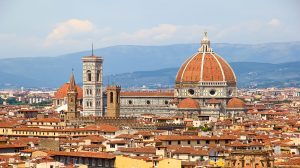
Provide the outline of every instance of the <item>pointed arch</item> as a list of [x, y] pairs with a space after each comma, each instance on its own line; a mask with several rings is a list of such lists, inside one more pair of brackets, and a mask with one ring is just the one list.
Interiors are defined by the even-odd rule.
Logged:
[[99, 82], [101, 78], [101, 75], [100, 70], [97, 70], [96, 75], [96, 81]]
[[110, 103], [113, 103], [113, 92], [110, 92], [109, 99], [110, 97]]
[[91, 81], [92, 79], [92, 75], [90, 70], [87, 70], [86, 73], [87, 77], [86, 75], [86, 79], [87, 81]]

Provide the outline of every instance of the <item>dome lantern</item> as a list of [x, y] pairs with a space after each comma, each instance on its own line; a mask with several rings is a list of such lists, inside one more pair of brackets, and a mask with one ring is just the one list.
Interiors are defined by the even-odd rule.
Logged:
[[211, 47], [210, 46], [210, 40], [208, 39], [207, 32], [204, 32], [204, 36], [202, 40], [201, 41], [201, 47], [197, 50], [200, 52], [213, 52]]
[[236, 77], [233, 70], [227, 62], [223, 58], [213, 51], [210, 45], [210, 41], [208, 38], [206, 31], [202, 40], [201, 41], [201, 46], [197, 52], [186, 60], [179, 69], [175, 81], [175, 93], [180, 99], [189, 98], [193, 98], [199, 100], [200, 105], [204, 105], [205, 99], [209, 99], [213, 98], [218, 99], [227, 99], [231, 98], [236, 95]]

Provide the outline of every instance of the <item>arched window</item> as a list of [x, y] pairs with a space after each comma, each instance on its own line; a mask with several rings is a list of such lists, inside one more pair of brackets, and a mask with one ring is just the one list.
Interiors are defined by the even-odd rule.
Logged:
[[100, 81], [100, 70], [97, 70], [96, 76], [97, 80], [95, 81]]
[[113, 103], [113, 92], [110, 92], [110, 103]]
[[92, 75], [91, 76], [91, 71], [89, 69], [87, 72], [87, 81], [91, 81]]
[[116, 102], [117, 101], [118, 104], [119, 102], [119, 92], [117, 92], [116, 100], [117, 98]]

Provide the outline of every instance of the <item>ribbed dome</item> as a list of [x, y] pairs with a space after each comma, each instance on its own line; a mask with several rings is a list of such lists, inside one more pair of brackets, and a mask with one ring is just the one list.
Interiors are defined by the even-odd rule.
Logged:
[[221, 82], [227, 82], [228, 85], [236, 85], [236, 78], [234, 73], [232, 69], [228, 63], [222, 58], [215, 53], [214, 53], [210, 47], [210, 42], [208, 39], [206, 33], [205, 36], [201, 42], [201, 47], [200, 47], [198, 52], [193, 55], [193, 56], [186, 60], [179, 70], [176, 77], [176, 83], [183, 83], [206, 82], [212, 82], [210, 81], [216, 82], [220, 81]]
[[245, 104], [241, 99], [237, 98], [233, 97], [235, 98], [230, 99], [227, 104], [227, 108], [244, 108], [245, 106]]
[[189, 98], [187, 98], [179, 102], [179, 105], [178, 103], [177, 108], [185, 108], [196, 109], [200, 108], [199, 104], [196, 100]]

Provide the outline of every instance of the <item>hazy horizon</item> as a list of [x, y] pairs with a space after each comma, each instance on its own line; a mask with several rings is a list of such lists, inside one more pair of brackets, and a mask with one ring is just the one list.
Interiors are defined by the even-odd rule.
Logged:
[[180, 1], [145, 1], [141, 2], [137, 0], [121, 1], [99, 1], [93, 0], [86, 2], [73, 0], [59, 1], [57, 0], [49, 1], [27, 0], [29, 1], [5, 0], [0, 0], [0, 19], [1, 23], [0, 32], [0, 58], [31, 57], [45, 57], [62, 55], [75, 52], [88, 51], [91, 47], [91, 43], [94, 43], [95, 49], [118, 45], [141, 45], [154, 46], [188, 43], [195, 43], [200, 42], [204, 31], [208, 31], [208, 35], [213, 43], [225, 43], [254, 44], [280, 42], [300, 41], [300, 23], [296, 21], [300, 16], [297, 8], [300, 2], [295, 0], [237, 1], [239, 0], [219, 1], [215, 0], [211, 1], [199, 1], [193, 0], [184, 2]]
[[[90, 52], [91, 54], [91, 47], [90, 45], [90, 49], [78, 50], [71, 51], [67, 53], [59, 53], [56, 55], [44, 55], [26, 56], [21, 57], [23, 56], [17, 57], [19, 56], [13, 57], [1, 57], [0, 55], [0, 60], [2, 59], [6, 59], [31, 58], [37, 58], [54, 57], [58, 57], [72, 54], [77, 53], [86, 52]], [[132, 46], [151, 47], [160, 47], [169, 46], [180, 45], [197, 44], [196, 42], [192, 42], [190, 43], [173, 43], [169, 44], [153, 45], [146, 45], [128, 44], [122, 44], [107, 46], [98, 48], [94, 48], [94, 50], [99, 50], [112, 47], [121, 46]], [[300, 39], [299, 41], [291, 41], [275, 42], [271, 42], [253, 43], [232, 43], [228, 42], [216, 43], [212, 43], [212, 48], [214, 44], [230, 44], [235, 45], [233, 44], [242, 45], [254, 45], [271, 44], [296, 43], [300, 43]], [[98, 55], [101, 56], [103, 55]], [[253, 62], [255, 62], [254, 60]], [[288, 60], [287, 62], [289, 62]], [[200, 43], [199, 44], [200, 46]]]

